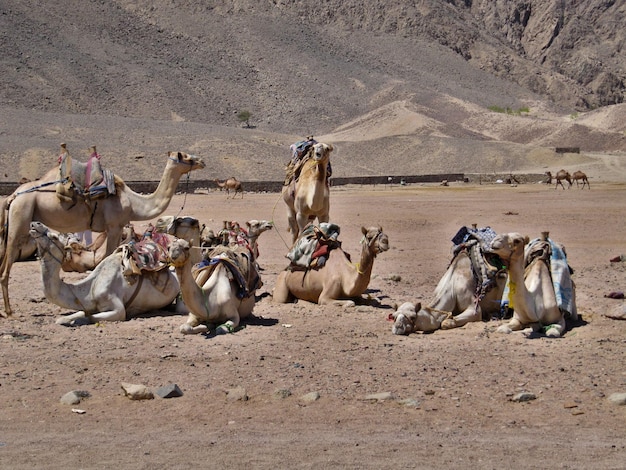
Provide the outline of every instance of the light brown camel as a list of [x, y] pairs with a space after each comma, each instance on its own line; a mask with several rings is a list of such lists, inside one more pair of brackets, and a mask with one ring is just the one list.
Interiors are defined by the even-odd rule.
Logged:
[[248, 242], [249, 248], [253, 255], [255, 260], [257, 260], [259, 256], [258, 239], [261, 234], [273, 228], [273, 222], [265, 220], [259, 220], [253, 219], [246, 222], [247, 230], [246, 237]]
[[[514, 311], [512, 319], [506, 324], [500, 326], [497, 331], [506, 333], [531, 328], [533, 332], [543, 331], [548, 337], [560, 337], [566, 329], [565, 312], [560, 308], [559, 297], [563, 304], [568, 304], [568, 312], [572, 319], [577, 319], [574, 284], [569, 277], [570, 270], [566, 262], [563, 247], [550, 241], [545, 231], [541, 239], [529, 246], [529, 238], [517, 233], [499, 234], [491, 243], [492, 251], [499, 255], [508, 268], [509, 281], [509, 307]], [[563, 268], [560, 275], [556, 275], [554, 269], [550, 267], [550, 263], [561, 264]], [[565, 291], [556, 294], [555, 283]]]
[[[106, 256], [106, 242], [107, 238], [105, 233], [92, 232], [92, 237], [93, 241], [87, 245], [73, 234], [65, 234], [66, 244], [65, 256], [62, 263], [62, 270], [66, 272], [76, 272], [83, 273], [94, 269]], [[153, 229], [160, 233], [167, 233], [177, 237], [188, 239], [187, 237], [194, 236], [196, 232], [193, 228], [194, 222], [198, 224], [197, 220], [186, 217], [169, 227], [159, 231], [159, 223], [166, 223], [167, 217], [157, 219], [157, 226]], [[144, 238], [145, 233], [138, 233], [132, 224], [129, 224], [124, 227], [122, 234], [122, 239], [119, 244], [120, 246], [132, 242], [130, 241], [139, 242]], [[164, 232], [167, 228], [171, 231]]]
[[568, 188], [571, 188], [572, 184], [572, 181], [570, 173], [563, 169], [562, 169], [557, 172], [556, 176], [552, 176], [550, 171], [546, 172], [546, 176], [548, 176], [548, 184], [551, 184], [553, 178], [556, 180], [555, 189], [557, 189], [559, 184], [564, 190], [565, 188], [562, 182], [564, 180], [568, 182], [569, 184]]
[[274, 302], [283, 303], [293, 302], [296, 298], [323, 305], [335, 305], [347, 307], [355, 306], [355, 299], [359, 298], [366, 290], [370, 281], [374, 260], [378, 254], [388, 250], [389, 246], [388, 237], [383, 231], [381, 227], [374, 226], [368, 228], [362, 227], [363, 238], [361, 242], [362, 246], [359, 262], [353, 264], [347, 254], [340, 247], [331, 250], [325, 263], [322, 267], [316, 269], [298, 270], [285, 270], [278, 275], [273, 292]]
[[237, 193], [241, 193], [241, 198], [243, 198], [243, 187], [241, 182], [234, 177], [232, 177], [220, 182], [217, 178], [215, 181], [218, 186], [221, 190], [226, 190], [227, 198], [229, 197], [230, 190], [234, 191], [233, 199], [236, 197]]
[[20, 250], [29, 240], [29, 225], [31, 221], [38, 220], [57, 231], [66, 233], [90, 230], [107, 233], [107, 254], [112, 253], [119, 244], [123, 227], [132, 220], [150, 220], [166, 210], [176, 190], [180, 177], [193, 170], [204, 168], [205, 164], [200, 158], [181, 152], [169, 152], [163, 175], [155, 192], [149, 195], [142, 195], [131, 190], [120, 177], [115, 177], [116, 194], [95, 200], [80, 199], [75, 202], [61, 201], [51, 186], [59, 181], [57, 168], [51, 170], [41, 179], [21, 185], [15, 192], [4, 200], [0, 213], [0, 282], [4, 299], [4, 316], [10, 316], [12, 312], [9, 300], [8, 288], [11, 267], [18, 257]]
[[169, 247], [170, 262], [175, 267], [177, 276], [180, 282], [182, 299], [189, 313], [187, 322], [179, 327], [182, 334], [204, 333], [214, 329], [217, 335], [232, 332], [239, 326], [240, 320], [247, 317], [251, 314], [255, 304], [255, 292], [262, 284], [252, 256], [248, 249], [240, 246], [234, 248], [222, 247], [215, 248], [208, 257], [209, 261], [206, 268], [192, 267], [190, 256], [190, 243], [182, 239], [175, 239]]
[[121, 248], [104, 259], [86, 278], [74, 283], [65, 282], [60, 278], [61, 262], [66, 244], [61, 235], [48, 229], [45, 225], [39, 222], [31, 222], [30, 234], [35, 240], [38, 246], [38, 254], [41, 264], [41, 274], [45, 296], [47, 300], [61, 307], [79, 311], [58, 319], [56, 323], [68, 326], [74, 326], [102, 321], [122, 321], [137, 315], [170, 306], [180, 291], [180, 287], [176, 276], [166, 267], [157, 271], [125, 275], [123, 267], [124, 252]]
[[[420, 302], [405, 302], [389, 318], [395, 322], [392, 328], [393, 335], [405, 335], [416, 331], [430, 332], [440, 329], [450, 329], [462, 326], [469, 322], [475, 322], [489, 319], [500, 311], [502, 294], [506, 283], [507, 275], [498, 259], [486, 260], [492, 272], [479, 284], [472, 263], [470, 249], [463, 249], [456, 254], [434, 291], [434, 299], [426, 306], [422, 307]], [[474, 254], [473, 258], [480, 258], [481, 254]], [[480, 268], [475, 271], [480, 272]]]
[[589, 182], [587, 176], [584, 172], [580, 171], [577, 171], [572, 174], [572, 180], [576, 182], [578, 188], [579, 186], [579, 180], [582, 180], [582, 189], [584, 189], [585, 185], [586, 184], [589, 190], [590, 188]]
[[310, 149], [304, 158], [298, 178], [283, 186], [282, 195], [288, 209], [288, 219], [289, 229], [292, 233], [294, 243], [304, 227], [317, 218], [319, 223], [329, 221], [330, 197], [330, 190], [327, 177], [328, 165], [333, 146], [329, 144], [315, 143]]

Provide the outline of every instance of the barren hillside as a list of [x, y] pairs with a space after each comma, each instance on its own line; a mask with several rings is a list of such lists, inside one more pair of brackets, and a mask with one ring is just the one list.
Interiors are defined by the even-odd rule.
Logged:
[[[555, 146], [579, 146], [584, 154], [570, 163], [596, 166], [590, 153], [625, 152], [624, 107], [623, 3], [617, 2], [539, 0], [532, 3], [502, 2], [375, 2], [337, 1], [255, 2], [247, 0], [207, 3], [180, 1], [99, 2], [92, 0], [39, 2], [7, 0], [0, 7], [1, 62], [4, 73], [0, 75], [0, 158], [5, 182], [38, 177], [55, 162], [59, 143], [64, 141], [79, 159], [90, 145], [97, 145], [107, 164], [126, 179], [158, 179], [166, 151], [179, 149], [202, 154], [209, 163], [201, 178], [236, 176], [244, 180], [281, 179], [289, 143], [310, 133], [335, 143], [335, 176], [454, 172], [516, 172], [571, 164], [554, 156]], [[242, 109], [252, 112], [251, 128], [245, 128], [236, 116]]]

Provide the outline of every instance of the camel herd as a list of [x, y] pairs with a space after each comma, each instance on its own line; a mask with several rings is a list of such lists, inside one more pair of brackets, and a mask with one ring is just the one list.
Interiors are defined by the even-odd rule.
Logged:
[[[571, 174], [567, 171], [561, 168], [554, 177], [550, 171], [545, 173], [548, 178], [547, 184], [551, 184], [552, 180], [555, 179], [555, 189], [557, 189], [559, 185], [564, 189], [563, 180], [569, 183], [568, 189], [572, 187], [574, 180], [576, 183], [578, 188], [584, 189], [585, 185], [590, 189], [589, 181], [587, 175], [581, 171], [577, 171], [570, 175]], [[578, 185], [582, 181], [582, 186]]]
[[[74, 312], [56, 320], [60, 324], [73, 326], [103, 321], [122, 321], [153, 310], [173, 308], [189, 317], [179, 330], [184, 334], [236, 332], [241, 321], [253, 313], [257, 289], [262, 286], [258, 237], [274, 225], [266, 220], [249, 220], [245, 228], [235, 221], [224, 221], [224, 228], [216, 234], [191, 217], [163, 216], [182, 175], [206, 167], [199, 157], [181, 152], [168, 152], [161, 181], [153, 194], [143, 195], [133, 192], [118, 175], [99, 185], [108, 191], [95, 197], [72, 182], [80, 177], [54, 168], [39, 180], [26, 182], [2, 202], [0, 230], [0, 281], [4, 302], [4, 316], [12, 315], [8, 288], [11, 265], [36, 248], [45, 295], [50, 302]], [[418, 301], [402, 303], [389, 318], [393, 323], [392, 333], [400, 335], [461, 327], [467, 323], [498, 317], [511, 319], [498, 330], [505, 333], [521, 330], [557, 337], [563, 335], [567, 319], [576, 320], [575, 288], [563, 247], [544, 234], [533, 242], [518, 233], [495, 234], [494, 230], [463, 227], [454, 238], [454, 256], [427, 306]], [[295, 250], [298, 246], [308, 263], [303, 266], [293, 262], [278, 275], [272, 294], [274, 303], [301, 301], [349, 308], [361, 301], [370, 281], [375, 258], [389, 249], [389, 238], [380, 226], [362, 227], [361, 252], [357, 262], [353, 262], [338, 242], [339, 227], [329, 223], [330, 205], [329, 175], [332, 146], [309, 139], [299, 147], [297, 175], [285, 181], [282, 193]], [[556, 186], [580, 181], [590, 187], [585, 173], [560, 171], [555, 175]], [[60, 270], [88, 272], [86, 277], [73, 283], [62, 280]], [[234, 178], [216, 184], [222, 189], [243, 194], [241, 182]], [[131, 222], [158, 218], [144, 234], [136, 234]], [[87, 231], [96, 239], [87, 246], [72, 234]], [[71, 158], [64, 143], [60, 161]], [[335, 228], [334, 236], [328, 236], [320, 227]]]

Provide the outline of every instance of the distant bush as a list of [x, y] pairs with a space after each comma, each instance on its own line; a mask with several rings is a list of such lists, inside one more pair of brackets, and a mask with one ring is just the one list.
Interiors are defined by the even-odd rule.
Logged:
[[529, 108], [527, 107], [521, 107], [516, 110], [513, 109], [509, 107], [504, 108], [496, 105], [492, 105], [487, 108], [493, 112], [502, 113], [513, 115], [517, 115], [528, 114], [529, 112]]

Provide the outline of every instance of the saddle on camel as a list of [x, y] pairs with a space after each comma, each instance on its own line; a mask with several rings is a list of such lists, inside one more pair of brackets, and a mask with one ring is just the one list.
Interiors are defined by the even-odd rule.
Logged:
[[303, 231], [289, 252], [286, 256], [291, 261], [290, 266], [286, 269], [293, 270], [298, 270], [317, 269], [324, 266], [331, 250], [337, 248], [341, 248], [341, 243], [338, 239], [340, 232], [340, 227], [332, 223], [320, 223], [319, 225], [309, 224]]
[[[299, 141], [290, 146], [291, 158], [285, 169], [286, 175], [284, 183], [284, 186], [288, 186], [292, 181], [298, 180], [303, 164], [311, 157], [311, 151], [314, 145], [318, 143], [313, 136], [308, 136], [305, 140]], [[327, 175], [326, 173], [327, 183], [330, 178], [332, 173], [332, 168], [329, 160], [327, 167]]]
[[91, 146], [89, 159], [86, 164], [75, 160], [70, 156], [65, 143], [61, 143], [62, 152], [58, 159], [59, 169], [59, 176], [58, 181], [55, 186], [56, 193], [61, 201], [75, 204], [78, 198], [89, 200], [98, 199], [116, 193], [115, 184], [115, 177], [113, 171], [102, 168], [100, 160], [100, 156], [97, 152], [95, 146]]
[[506, 267], [498, 255], [493, 253], [490, 247], [491, 242], [497, 235], [490, 227], [480, 228], [473, 224], [472, 228], [463, 226], [452, 239], [453, 247], [453, 257], [435, 289], [432, 301], [427, 305], [422, 306], [421, 302], [404, 302], [388, 319], [394, 322], [392, 333], [399, 335], [405, 335], [416, 331], [431, 332], [440, 329], [448, 329], [460, 327], [471, 321], [489, 320], [493, 317], [498, 318], [502, 317], [501, 300], [506, 280]]

